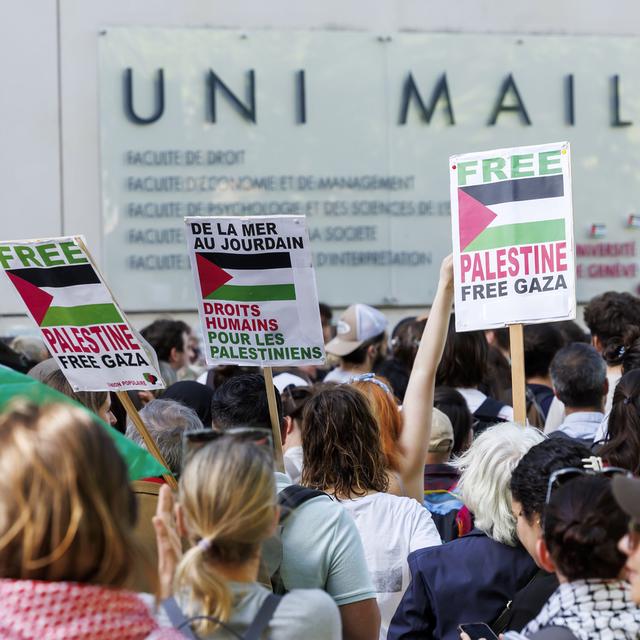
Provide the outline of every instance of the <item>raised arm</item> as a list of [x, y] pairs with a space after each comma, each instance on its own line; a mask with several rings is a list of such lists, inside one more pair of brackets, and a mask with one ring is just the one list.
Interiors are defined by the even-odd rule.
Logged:
[[436, 371], [444, 349], [453, 298], [453, 275], [452, 256], [448, 255], [442, 262], [437, 292], [423, 333], [405, 394], [403, 406], [403, 427], [400, 438], [400, 443], [404, 452], [402, 468], [402, 473], [406, 494], [422, 503], [424, 493], [423, 476], [425, 460], [431, 433], [432, 412]]

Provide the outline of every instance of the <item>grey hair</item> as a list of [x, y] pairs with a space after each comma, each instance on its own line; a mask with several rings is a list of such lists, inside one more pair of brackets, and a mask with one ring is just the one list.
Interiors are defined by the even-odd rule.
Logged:
[[558, 397], [566, 406], [579, 408], [588, 407], [596, 407], [601, 404], [604, 393], [604, 387], [606, 379], [606, 363], [602, 356], [590, 345], [582, 343], [573, 343], [559, 350], [551, 362], [550, 373], [553, 385]]
[[33, 362], [37, 363], [49, 358], [47, 348], [43, 340], [37, 337], [31, 336], [17, 336], [10, 343], [10, 348], [26, 357]]
[[516, 521], [512, 513], [510, 483], [512, 472], [529, 449], [544, 440], [545, 436], [537, 429], [512, 423], [501, 423], [489, 428], [476, 438], [470, 448], [452, 463], [462, 471], [458, 487], [463, 502], [474, 515], [475, 526], [496, 541], [512, 546], [516, 545]]
[[[144, 423], [166, 461], [172, 473], [180, 476], [182, 460], [182, 434], [188, 430], [204, 430], [204, 426], [194, 410], [174, 400], [154, 399], [140, 410], [140, 415]], [[144, 443], [134, 424], [128, 418], [125, 436], [146, 449]]]

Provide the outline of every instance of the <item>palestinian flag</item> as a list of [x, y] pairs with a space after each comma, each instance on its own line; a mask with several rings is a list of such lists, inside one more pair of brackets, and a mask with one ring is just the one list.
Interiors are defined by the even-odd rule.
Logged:
[[63, 326], [84, 326], [122, 322], [123, 320], [107, 288], [102, 282], [91, 264], [42, 268], [26, 268], [6, 270], [8, 276], [35, 320], [40, 327]]
[[563, 201], [564, 191], [563, 174], [517, 179], [463, 187], [458, 188], [460, 251], [465, 252], [481, 251], [506, 247], [565, 240], [566, 236], [564, 214], [566, 206]]
[[280, 252], [249, 254], [239, 254], [208, 252], [200, 252], [195, 254], [201, 289], [202, 299], [241, 302], [287, 301], [296, 299], [290, 252]]
[[107, 431], [127, 464], [130, 480], [134, 480], [158, 476], [168, 472], [152, 455], [96, 416], [85, 407], [69, 397], [26, 375], [21, 374], [6, 367], [0, 365], [0, 413], [4, 413], [14, 400], [20, 398], [41, 405], [54, 402], [68, 404], [77, 407], [86, 412]]

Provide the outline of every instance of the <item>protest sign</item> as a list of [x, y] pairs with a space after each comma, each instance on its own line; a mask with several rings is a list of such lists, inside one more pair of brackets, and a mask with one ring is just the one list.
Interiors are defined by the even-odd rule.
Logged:
[[164, 388], [164, 384], [158, 369], [153, 351], [133, 329], [113, 298], [87, 250], [81, 237], [64, 237], [41, 240], [9, 241], [0, 242], [0, 266], [25, 304], [28, 315], [35, 321], [49, 350], [72, 387], [76, 391], [120, 391]]
[[324, 363], [324, 347], [313, 266], [304, 216], [254, 217], [185, 217], [187, 240], [205, 346], [207, 364], [231, 364], [265, 366], [320, 364]]
[[451, 156], [450, 161], [450, 179], [455, 291], [456, 327], [458, 331], [503, 327], [507, 325], [571, 319], [575, 318], [575, 267], [569, 142], [505, 149]]

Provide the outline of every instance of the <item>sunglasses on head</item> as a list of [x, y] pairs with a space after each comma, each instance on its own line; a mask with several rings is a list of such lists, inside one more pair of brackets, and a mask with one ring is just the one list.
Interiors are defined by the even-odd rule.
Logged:
[[183, 461], [186, 461], [194, 452], [208, 444], [226, 437], [239, 441], [250, 442], [259, 446], [266, 446], [273, 451], [273, 438], [271, 430], [266, 428], [246, 426], [238, 426], [230, 427], [224, 430], [211, 429], [186, 431], [183, 435]]
[[589, 458], [584, 460], [585, 468], [569, 467], [556, 470], [550, 476], [547, 489], [545, 504], [549, 504], [551, 498], [554, 490], [564, 485], [575, 478], [580, 477], [598, 475], [602, 475], [609, 478], [621, 474], [631, 477], [632, 475], [628, 470], [617, 467], [603, 467], [599, 458]]

